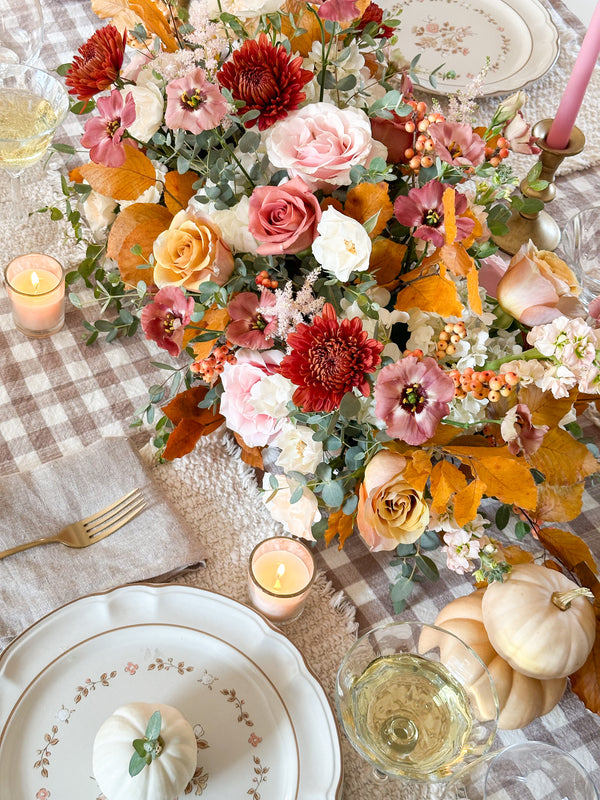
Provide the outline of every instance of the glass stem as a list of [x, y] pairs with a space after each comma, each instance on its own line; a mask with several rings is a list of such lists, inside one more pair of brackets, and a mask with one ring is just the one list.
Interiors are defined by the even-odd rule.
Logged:
[[21, 174], [9, 172], [9, 192], [4, 204], [4, 215], [6, 219], [10, 219], [16, 226], [20, 226], [26, 222], [28, 217], [23, 199], [21, 180]]

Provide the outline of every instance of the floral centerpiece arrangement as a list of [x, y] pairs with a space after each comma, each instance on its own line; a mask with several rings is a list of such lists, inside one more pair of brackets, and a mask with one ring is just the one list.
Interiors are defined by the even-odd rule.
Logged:
[[407, 65], [396, 47], [396, 21], [370, 0], [192, 0], [185, 9], [173, 0], [91, 0], [97, 15], [110, 18], [62, 69], [77, 112], [90, 114], [82, 141], [91, 161], [73, 170], [66, 190], [69, 219], [82, 236], [81, 207], [95, 238], [70, 283], [83, 279], [111, 316], [87, 325], [90, 344], [103, 332], [108, 340], [142, 331], [170, 356], [163, 383], [152, 387], [136, 424], [157, 422], [155, 443], [165, 460], [185, 455], [221, 424], [233, 432], [248, 463], [264, 471], [264, 499], [272, 514], [294, 535], [343, 543], [355, 529], [371, 549], [392, 551], [399, 574], [390, 591], [399, 610], [417, 580], [436, 577], [437, 567], [426, 551], [442, 545], [449, 568], [482, 581], [501, 580], [514, 562], [529, 556], [486, 533], [492, 520], [503, 530], [513, 515], [518, 539], [530, 533], [570, 569], [593, 558], [583, 543], [553, 525], [574, 519], [580, 511], [585, 480], [599, 469], [592, 447], [582, 441], [577, 416], [600, 392], [600, 300], [584, 309], [574, 273], [559, 257], [528, 244], [506, 265], [491, 238], [504, 232], [510, 206], [534, 212], [536, 202], [512, 193], [518, 181], [509, 167], [511, 152], [537, 152], [522, 113], [522, 92], [502, 102], [488, 125], [474, 126], [475, 97], [485, 71], [443, 111], [437, 103], [416, 99], [415, 63]]

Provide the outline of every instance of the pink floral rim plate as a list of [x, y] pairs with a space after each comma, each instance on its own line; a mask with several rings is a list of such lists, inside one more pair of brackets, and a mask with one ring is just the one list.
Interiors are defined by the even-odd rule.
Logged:
[[221, 595], [187, 586], [137, 584], [82, 598], [51, 613], [18, 637], [0, 656], [0, 784], [3, 796], [29, 800], [105, 800], [92, 775], [92, 744], [99, 726], [118, 706], [135, 701], [166, 703], [179, 709], [194, 727], [198, 750], [196, 772], [180, 798], [202, 796], [205, 800], [253, 798], [264, 800], [341, 800], [342, 784], [340, 741], [332, 711], [325, 693], [292, 643], [251, 608]]
[[[380, 0], [381, 5], [394, 13], [401, 9], [398, 46], [406, 60], [411, 61], [419, 52], [418, 72], [423, 89], [434, 94], [446, 95], [464, 89], [481, 70], [489, 57], [490, 65], [483, 87], [483, 96], [509, 94], [542, 77], [554, 65], [559, 53], [559, 35], [549, 13], [539, 0], [402, 0], [401, 4], [393, 0]], [[436, 89], [431, 88], [428, 78], [429, 72], [443, 64], [438, 76]], [[452, 77], [443, 75], [451, 70], [456, 74]]]

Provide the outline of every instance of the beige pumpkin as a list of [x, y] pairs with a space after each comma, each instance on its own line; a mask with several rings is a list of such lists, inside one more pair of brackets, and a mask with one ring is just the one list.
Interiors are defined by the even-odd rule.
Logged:
[[[106, 719], [97, 732], [93, 747], [93, 773], [100, 788], [109, 800], [171, 800], [182, 792], [195, 772], [197, 761], [197, 746], [195, 734], [190, 724], [176, 708], [164, 704], [136, 702], [122, 706]], [[148, 722], [155, 711], [159, 711], [162, 717], [160, 735], [163, 749], [154, 760], [133, 777], [129, 773], [129, 762], [134, 751], [132, 743], [134, 739], [143, 739]]]
[[487, 587], [482, 602], [483, 621], [492, 646], [512, 667], [525, 675], [539, 679], [561, 678], [570, 675], [582, 666], [593, 646], [596, 629], [595, 613], [587, 597], [592, 596], [590, 591], [579, 586], [561, 573], [535, 564], [522, 564], [514, 566], [504, 583], [494, 582]]
[[[561, 700], [566, 684], [566, 678], [547, 680], [540, 680], [526, 676], [514, 670], [492, 647], [483, 622], [482, 609], [483, 590], [478, 590], [468, 595], [455, 599], [442, 609], [434, 624], [453, 633], [473, 649], [486, 665], [495, 684], [499, 703], [499, 712], [498, 728], [508, 730], [522, 728], [538, 717], [547, 713]], [[481, 676], [473, 675], [469, 684], [471, 690], [477, 695], [477, 683], [485, 679]], [[443, 661], [445, 653], [441, 653]]]

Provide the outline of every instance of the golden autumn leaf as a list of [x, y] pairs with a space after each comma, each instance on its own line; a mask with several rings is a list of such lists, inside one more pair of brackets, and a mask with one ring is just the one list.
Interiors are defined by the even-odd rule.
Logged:
[[536, 519], [552, 522], [564, 522], [575, 519], [581, 512], [584, 487], [583, 481], [574, 485], [556, 486], [543, 482], [538, 485], [538, 504], [535, 511]]
[[467, 275], [467, 284], [469, 305], [472, 311], [476, 314], [481, 315], [483, 311], [481, 299], [479, 292], [479, 276], [477, 268], [474, 265]]
[[[299, 54], [306, 58], [311, 51], [313, 43], [321, 41], [321, 29], [317, 17], [312, 13], [306, 9], [304, 3], [295, 3], [288, 0], [287, 4], [294, 16], [295, 28], [291, 23], [289, 19], [285, 14], [281, 16], [281, 30], [284, 36], [287, 36], [290, 41], [291, 51]], [[302, 29], [306, 32], [299, 34], [295, 33], [295, 29]], [[325, 39], [327, 43], [331, 39], [330, 34], [326, 34]]]
[[505, 561], [513, 566], [526, 563], [533, 563], [535, 560], [534, 555], [530, 552], [525, 550], [518, 545], [512, 544], [502, 548], [502, 554]]
[[475, 263], [462, 244], [460, 242], [452, 244], [444, 244], [440, 249], [438, 258], [447, 268], [453, 275], [466, 277], [475, 267]]
[[339, 543], [338, 547], [341, 551], [345, 542], [353, 532], [356, 513], [347, 516], [341, 509], [330, 513], [328, 520], [328, 526], [325, 532], [325, 540], [327, 547], [338, 534]]
[[169, 52], [176, 52], [179, 48], [177, 40], [172, 32], [171, 27], [165, 15], [158, 6], [154, 0], [128, 0], [128, 4], [132, 11], [138, 15], [141, 19], [147, 32], [151, 34], [155, 34], [162, 42], [165, 49]]
[[589, 710], [595, 713], [600, 713], [600, 623], [597, 618], [596, 625], [596, 637], [591, 651], [583, 666], [573, 674], [569, 676], [572, 690], [579, 698]]
[[443, 204], [445, 239], [446, 244], [452, 245], [455, 242], [457, 234], [456, 220], [455, 197], [456, 193], [454, 188], [449, 186], [444, 190], [442, 200]]
[[240, 456], [242, 461], [253, 468], [262, 470], [264, 467], [262, 452], [262, 448], [258, 447], [249, 447], [244, 441], [241, 436], [235, 432], [233, 432], [234, 437], [241, 450]]
[[[215, 342], [224, 331], [230, 319], [229, 313], [224, 309], [214, 306], [206, 310], [202, 319], [187, 328], [184, 334], [183, 347], [186, 347], [191, 341], [196, 359], [206, 358], [210, 354]], [[214, 338], [208, 341], [196, 342], [192, 342], [195, 336], [206, 330], [214, 331]]]
[[165, 207], [155, 204], [144, 204], [132, 204], [120, 212], [112, 226], [108, 238], [107, 255], [117, 262], [122, 279], [127, 285], [136, 286], [139, 280], [144, 280], [147, 284], [152, 283], [153, 269], [137, 269], [143, 259], [131, 252], [131, 248], [138, 244], [141, 248], [143, 258], [147, 259], [152, 252], [154, 242], [158, 235], [169, 227], [172, 217], [171, 213]]
[[528, 510], [535, 509], [537, 502], [537, 492], [535, 482], [527, 465], [523, 462], [510, 454], [507, 447], [497, 448], [451, 446], [445, 447], [445, 452], [458, 458], [470, 468], [474, 477], [479, 478], [485, 486], [486, 495], [495, 497], [503, 503], [514, 504]]
[[444, 317], [449, 316], [461, 317], [463, 310], [455, 285], [450, 281], [436, 275], [416, 279], [411, 285], [401, 290], [396, 298], [395, 309], [406, 311], [418, 307], [421, 311], [439, 314]]
[[450, 424], [440, 423], [437, 427], [433, 436], [425, 442], [423, 443], [422, 447], [442, 446], [448, 444], [456, 439], [462, 433], [461, 429]]
[[374, 240], [371, 252], [369, 270], [378, 283], [378, 285], [391, 291], [398, 287], [401, 281], [400, 274], [402, 267], [403, 260], [407, 250], [407, 246], [385, 238]]
[[370, 239], [375, 239], [385, 228], [387, 223], [394, 214], [393, 205], [389, 197], [388, 185], [383, 182], [378, 184], [362, 183], [352, 188], [348, 191], [344, 207], [344, 213], [356, 220], [363, 225], [369, 220], [377, 215], [376, 223], [369, 233]]
[[116, 200], [134, 201], [144, 192], [156, 184], [156, 174], [154, 166], [148, 157], [134, 146], [127, 145], [124, 147], [125, 153], [125, 163], [119, 167], [109, 167], [98, 164], [89, 163], [80, 167], [79, 172], [92, 187], [98, 193]]
[[200, 438], [212, 432], [222, 425], [225, 418], [211, 409], [199, 408], [198, 403], [202, 401], [208, 391], [207, 387], [193, 387], [178, 394], [166, 405], [161, 410], [175, 426], [168, 439], [163, 456], [167, 460], [173, 460], [191, 452]]
[[537, 426], [546, 425], [550, 428], [554, 428], [570, 410], [577, 396], [577, 389], [572, 390], [565, 398], [555, 398], [551, 392], [545, 392], [537, 386], [531, 384], [518, 389], [518, 402], [526, 404], [531, 412], [532, 416], [532, 423]]
[[594, 558], [587, 544], [579, 537], [568, 531], [552, 527], [540, 529], [538, 534], [540, 542], [550, 554], [561, 562], [569, 571], [573, 571], [574, 567], [582, 562], [588, 565], [594, 573], [597, 569]]
[[458, 525], [462, 527], [475, 518], [478, 512], [481, 501], [486, 488], [482, 481], [476, 478], [472, 481], [463, 489], [455, 494], [453, 503], [454, 511], [454, 517]]
[[431, 485], [430, 485], [432, 497], [431, 507], [433, 511], [439, 513], [445, 510], [451, 497], [465, 488], [467, 484], [466, 478], [459, 468], [447, 460], [443, 459], [435, 464], [431, 472]]
[[166, 174], [164, 180], [165, 184], [164, 191], [164, 201], [170, 212], [174, 215], [180, 211], [187, 209], [189, 201], [195, 194], [193, 185], [198, 179], [197, 174], [191, 171], [181, 174], [176, 171], [171, 171]]
[[402, 475], [405, 481], [414, 489], [421, 492], [424, 490], [431, 473], [431, 456], [425, 449], [419, 449], [404, 453], [407, 458], [407, 463]]
[[567, 486], [578, 483], [598, 470], [599, 464], [585, 445], [577, 441], [566, 431], [560, 428], [554, 428], [546, 433], [539, 449], [528, 457], [529, 463], [543, 474], [548, 482], [553, 485]]
[[142, 19], [129, 6], [128, 0], [91, 0], [91, 7], [93, 12], [101, 19], [110, 19], [120, 32], [132, 30], [137, 25], [142, 23]]

